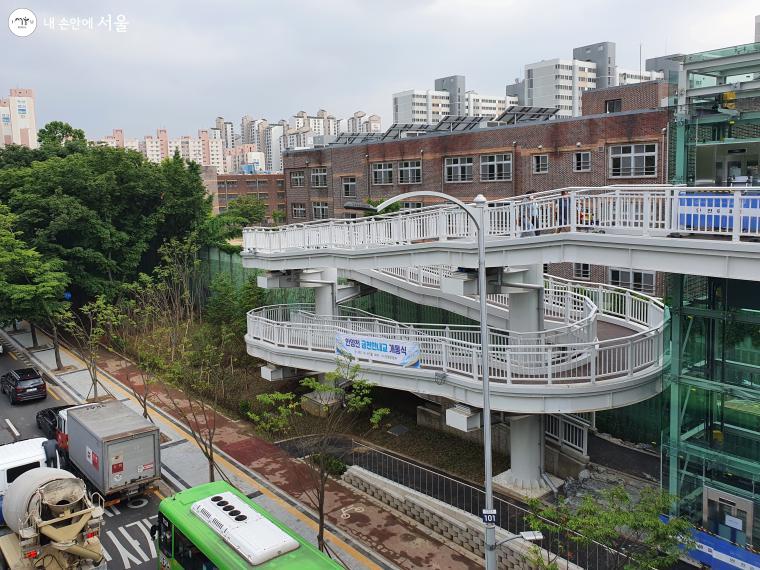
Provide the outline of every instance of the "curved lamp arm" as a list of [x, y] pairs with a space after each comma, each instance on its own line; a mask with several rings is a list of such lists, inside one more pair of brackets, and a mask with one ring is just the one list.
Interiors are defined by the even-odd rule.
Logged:
[[[415, 191], [402, 194], [389, 198], [374, 208], [378, 213], [393, 204], [406, 199], [420, 197], [432, 197], [442, 199], [460, 207], [476, 225], [480, 230], [480, 221], [474, 216], [465, 203], [458, 199], [449, 195], [440, 192], [428, 191]], [[476, 207], [484, 207], [487, 201], [481, 193], [474, 200]]]

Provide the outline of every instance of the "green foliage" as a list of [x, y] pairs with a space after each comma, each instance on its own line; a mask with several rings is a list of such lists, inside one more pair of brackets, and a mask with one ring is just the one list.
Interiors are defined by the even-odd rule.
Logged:
[[237, 219], [241, 221], [242, 225], [255, 225], [264, 222], [266, 218], [267, 208], [267, 204], [250, 193], [239, 197], [228, 203], [226, 211], [220, 215], [233, 219]]
[[[367, 211], [364, 212], [364, 217], [368, 217], [378, 215], [388, 214], [400, 211], [401, 209], [401, 202], [396, 202], [386, 207], [383, 211], [378, 213]], [[374, 199], [367, 199], [366, 203], [371, 206], [377, 206], [382, 203], [385, 199], [372, 200]]]
[[279, 225], [285, 222], [286, 218], [286, 214], [285, 211], [281, 210], [277, 209], [279, 210], [274, 210], [272, 213], [272, 219], [275, 225]]
[[574, 510], [565, 502], [547, 506], [536, 500], [529, 503], [532, 515], [528, 518], [532, 529], [547, 532], [556, 529], [556, 523], [578, 533], [569, 535], [572, 541], [583, 545], [595, 541], [622, 554], [613, 556], [610, 568], [623, 568], [627, 570], [643, 570], [669, 568], [678, 560], [684, 546], [689, 549], [692, 545], [690, 535], [691, 523], [679, 517], [672, 517], [667, 524], [660, 520], [660, 514], [668, 512], [673, 499], [659, 489], [648, 487], [642, 490], [639, 500], [634, 502], [623, 486], [619, 486], [602, 492], [600, 497], [585, 496], [578, 508]]
[[256, 411], [249, 411], [247, 415], [250, 420], [260, 429], [271, 434], [278, 434], [287, 433], [292, 426], [293, 420], [301, 415], [296, 397], [293, 393], [272, 392], [272, 393], [261, 394], [256, 397], [260, 409]]
[[33, 162], [44, 160], [48, 157], [41, 149], [31, 149], [25, 146], [11, 144], [6, 146], [0, 150], [0, 170], [14, 168], [29, 167]]
[[27, 246], [20, 238], [20, 232], [15, 230], [16, 216], [12, 215], [7, 206], [0, 204], [0, 321], [5, 322], [22, 319], [36, 320], [47, 320], [55, 312], [66, 306], [63, 296], [68, 282], [67, 276], [62, 270], [62, 263], [55, 258], [45, 259], [35, 250]]
[[71, 154], [87, 152], [88, 144], [83, 130], [74, 128], [67, 123], [59, 121], [52, 121], [38, 131], [39, 151], [47, 158], [56, 156], [63, 157]]
[[99, 146], [86, 146], [82, 132], [64, 123], [54, 122], [39, 131], [40, 151], [22, 150], [14, 147], [0, 150], [0, 198], [18, 218], [17, 226], [25, 242], [47, 258], [58, 258], [63, 262], [77, 300], [83, 302], [103, 293], [113, 296], [122, 283], [134, 280], [140, 270], [151, 270], [159, 261], [158, 250], [163, 243], [174, 237], [182, 239], [197, 229], [210, 211], [210, 204], [201, 180], [197, 165], [188, 165], [180, 159], [169, 160], [160, 165], [151, 164], [136, 152]]
[[345, 473], [348, 467], [346, 463], [339, 458], [327, 453], [316, 453], [309, 456], [309, 462], [319, 470], [322, 470], [327, 473], [330, 477], [339, 478]]
[[244, 400], [240, 400], [238, 405], [239, 413], [245, 417], [248, 417], [249, 412], [253, 409], [250, 401], [246, 399], [242, 399]]
[[544, 551], [537, 545], [532, 545], [526, 558], [529, 563], [538, 570], [560, 570], [557, 560], [558, 556], [548, 551]]
[[210, 295], [205, 308], [205, 318], [207, 322], [213, 325], [220, 326], [226, 324], [230, 324], [240, 319], [241, 315], [239, 313], [240, 292], [233, 282], [229, 274], [225, 273], [219, 273], [212, 281], [210, 285]]

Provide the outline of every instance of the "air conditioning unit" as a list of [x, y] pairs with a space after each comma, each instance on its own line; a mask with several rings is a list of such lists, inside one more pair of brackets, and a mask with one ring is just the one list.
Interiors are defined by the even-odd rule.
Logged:
[[475, 411], [468, 406], [462, 404], [458, 404], [446, 410], [446, 425], [467, 433], [481, 428], [481, 411]]

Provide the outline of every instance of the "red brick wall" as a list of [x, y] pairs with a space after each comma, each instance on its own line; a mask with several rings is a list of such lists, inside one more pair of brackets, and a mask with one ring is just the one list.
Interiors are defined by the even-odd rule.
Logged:
[[267, 215], [268, 221], [272, 222], [272, 213], [278, 208], [284, 211], [286, 206], [286, 194], [283, 174], [228, 174], [216, 176], [216, 194], [214, 198], [214, 208], [215, 214], [225, 210], [228, 203], [240, 196], [251, 194], [267, 194], [259, 197], [267, 204]]
[[[420, 137], [380, 143], [286, 152], [283, 159], [287, 192], [287, 221], [305, 221], [292, 219], [292, 203], [305, 204], [307, 220], [313, 219], [312, 202], [328, 202], [330, 217], [342, 218], [347, 212], [343, 207], [341, 176], [356, 176], [357, 200], [363, 202], [370, 198], [375, 200], [414, 190], [442, 191], [464, 200], [470, 200], [480, 193], [491, 199], [572, 186], [600, 186], [610, 184], [662, 183], [664, 148], [661, 131], [668, 123], [668, 112], [663, 109], [558, 120], [542, 123], [526, 124], [460, 133]], [[608, 177], [607, 148], [610, 144], [657, 142], [659, 154], [657, 176], [637, 179]], [[511, 181], [497, 182], [479, 181], [479, 154], [513, 153], [513, 175]], [[472, 183], [447, 183], [443, 181], [444, 158], [469, 155], [474, 158]], [[398, 185], [398, 161], [422, 158], [422, 184]], [[384, 161], [395, 162], [394, 185], [374, 185], [369, 183], [370, 164]], [[591, 151], [591, 172], [572, 172], [573, 154], [578, 151]], [[310, 168], [327, 166], [328, 181], [327, 188], [312, 188], [310, 184]], [[532, 174], [532, 156], [546, 153], [549, 157], [549, 173]], [[290, 174], [294, 171], [304, 171], [305, 187], [297, 188], [290, 185]]]
[[588, 90], [582, 93], [582, 111], [584, 116], [602, 114], [606, 113], [606, 100], [621, 99], [621, 112], [640, 110], [657, 109], [662, 99], [673, 93], [674, 86], [663, 80], [643, 82], [636, 84]]

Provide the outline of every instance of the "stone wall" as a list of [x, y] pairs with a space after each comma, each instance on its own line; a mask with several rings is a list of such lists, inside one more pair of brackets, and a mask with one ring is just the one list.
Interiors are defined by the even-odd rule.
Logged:
[[[374, 474], [357, 466], [351, 466], [342, 477], [345, 482], [356, 488], [429, 529], [443, 540], [456, 544], [479, 557], [484, 557], [484, 527], [480, 519], [476, 517], [442, 502]], [[533, 545], [521, 539], [516, 539], [499, 546], [497, 552], [498, 567], [502, 569], [529, 570], [537, 570], [537, 566], [526, 560]], [[497, 543], [515, 536], [497, 527], [496, 539]], [[583, 570], [577, 565], [558, 559], [560, 568], [570, 570]]]

